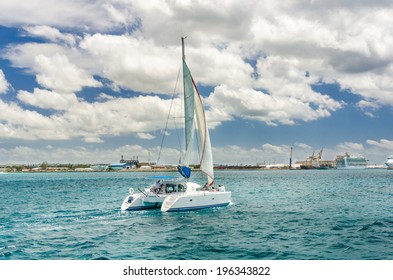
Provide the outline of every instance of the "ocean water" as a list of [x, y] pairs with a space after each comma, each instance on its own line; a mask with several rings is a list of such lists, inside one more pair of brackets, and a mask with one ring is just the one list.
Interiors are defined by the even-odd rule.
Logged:
[[[145, 177], [151, 175], [169, 175], [166, 173], [48, 173], [26, 174], [0, 174], [0, 260], [60, 259], [67, 260], [112, 259], [116, 260], [131, 259], [185, 259], [189, 260], [232, 259], [259, 259], [322, 260], [329, 259], [348, 260], [393, 259], [393, 170], [306, 170], [302, 171], [226, 171], [216, 172], [216, 182], [225, 185], [232, 193], [233, 204], [228, 207], [177, 213], [162, 213], [158, 210], [134, 212], [120, 212], [120, 206], [130, 187], [142, 187], [146, 185]], [[202, 183], [204, 178], [195, 178]]]

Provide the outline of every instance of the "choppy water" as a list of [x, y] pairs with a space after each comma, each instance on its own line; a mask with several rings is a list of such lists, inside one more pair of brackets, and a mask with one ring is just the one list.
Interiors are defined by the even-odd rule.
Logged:
[[310, 170], [306, 171], [224, 171], [216, 173], [216, 182], [223, 184], [231, 191], [234, 204], [228, 207], [189, 212], [163, 213], [159, 211], [121, 212], [119, 208], [130, 187], [142, 186], [147, 173], [80, 173], [0, 174], [0, 259], [206, 259], [393, 259], [393, 171], [385, 170]]

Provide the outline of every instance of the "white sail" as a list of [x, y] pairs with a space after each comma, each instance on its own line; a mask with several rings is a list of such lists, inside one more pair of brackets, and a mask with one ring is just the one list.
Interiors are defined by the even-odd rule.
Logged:
[[193, 148], [194, 130], [194, 118], [195, 112], [194, 108], [195, 106], [194, 102], [196, 93], [196, 89], [193, 84], [192, 77], [189, 69], [183, 56], [183, 78], [184, 96], [185, 130], [185, 142], [186, 150], [185, 155], [182, 161], [182, 165], [189, 166]]
[[209, 186], [213, 184], [214, 180], [213, 162], [211, 145], [209, 133], [204, 109], [201, 97], [194, 83], [195, 91], [196, 91], [195, 98], [195, 111], [199, 134], [201, 142], [202, 153], [201, 157], [200, 166], [201, 171], [206, 174], [208, 181]]
[[184, 97], [185, 119], [186, 152], [182, 164], [184, 166], [189, 166], [192, 149], [193, 149], [194, 121], [196, 119], [198, 129], [201, 143], [201, 151], [202, 151], [200, 163], [200, 169], [207, 177], [208, 185], [212, 185], [214, 181], [213, 163], [211, 146], [209, 133], [206, 120], [205, 112], [203, 106], [202, 100], [185, 60], [184, 47], [184, 42], [182, 37], [183, 75]]

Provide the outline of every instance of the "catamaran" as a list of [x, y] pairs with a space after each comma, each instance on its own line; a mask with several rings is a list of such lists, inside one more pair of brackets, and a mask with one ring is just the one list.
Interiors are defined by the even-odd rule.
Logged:
[[[186, 151], [181, 163], [176, 167], [183, 178], [158, 178], [157, 182], [149, 188], [139, 189], [140, 193], [134, 193], [134, 189], [130, 187], [130, 193], [124, 200], [121, 206], [121, 210], [140, 210], [160, 207], [162, 212], [183, 211], [226, 206], [231, 203], [231, 192], [226, 190], [224, 185], [214, 186], [214, 176], [212, 151], [209, 133], [204, 109], [201, 96], [194, 81], [190, 71], [186, 63], [185, 55], [184, 38], [182, 38], [183, 93], [184, 97], [185, 133]], [[204, 187], [198, 184], [190, 181], [192, 172], [190, 166], [191, 157], [194, 146], [194, 132], [197, 127], [199, 134], [201, 155], [200, 162], [200, 171], [206, 175], [207, 181]]]

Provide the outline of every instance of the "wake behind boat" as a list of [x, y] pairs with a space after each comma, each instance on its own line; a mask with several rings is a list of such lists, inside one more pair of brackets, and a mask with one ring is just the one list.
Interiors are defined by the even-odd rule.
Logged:
[[[199, 93], [190, 71], [186, 63], [184, 47], [184, 38], [182, 38], [183, 85], [184, 101], [185, 135], [186, 148], [185, 155], [177, 170], [184, 178], [175, 180], [174, 179], [157, 181], [156, 184], [137, 193], [131, 188], [130, 193], [124, 200], [121, 209], [124, 210], [138, 210], [161, 207], [161, 211], [166, 212], [194, 210], [215, 207], [228, 206], [231, 202], [231, 191], [226, 191], [225, 186], [218, 185], [218, 187], [214, 187], [214, 178], [213, 161], [210, 137], [201, 95]], [[196, 183], [190, 182], [191, 174], [190, 162], [194, 145], [194, 131], [197, 127], [199, 134], [201, 156], [200, 161], [200, 171], [206, 175], [207, 182], [203, 187]]]

